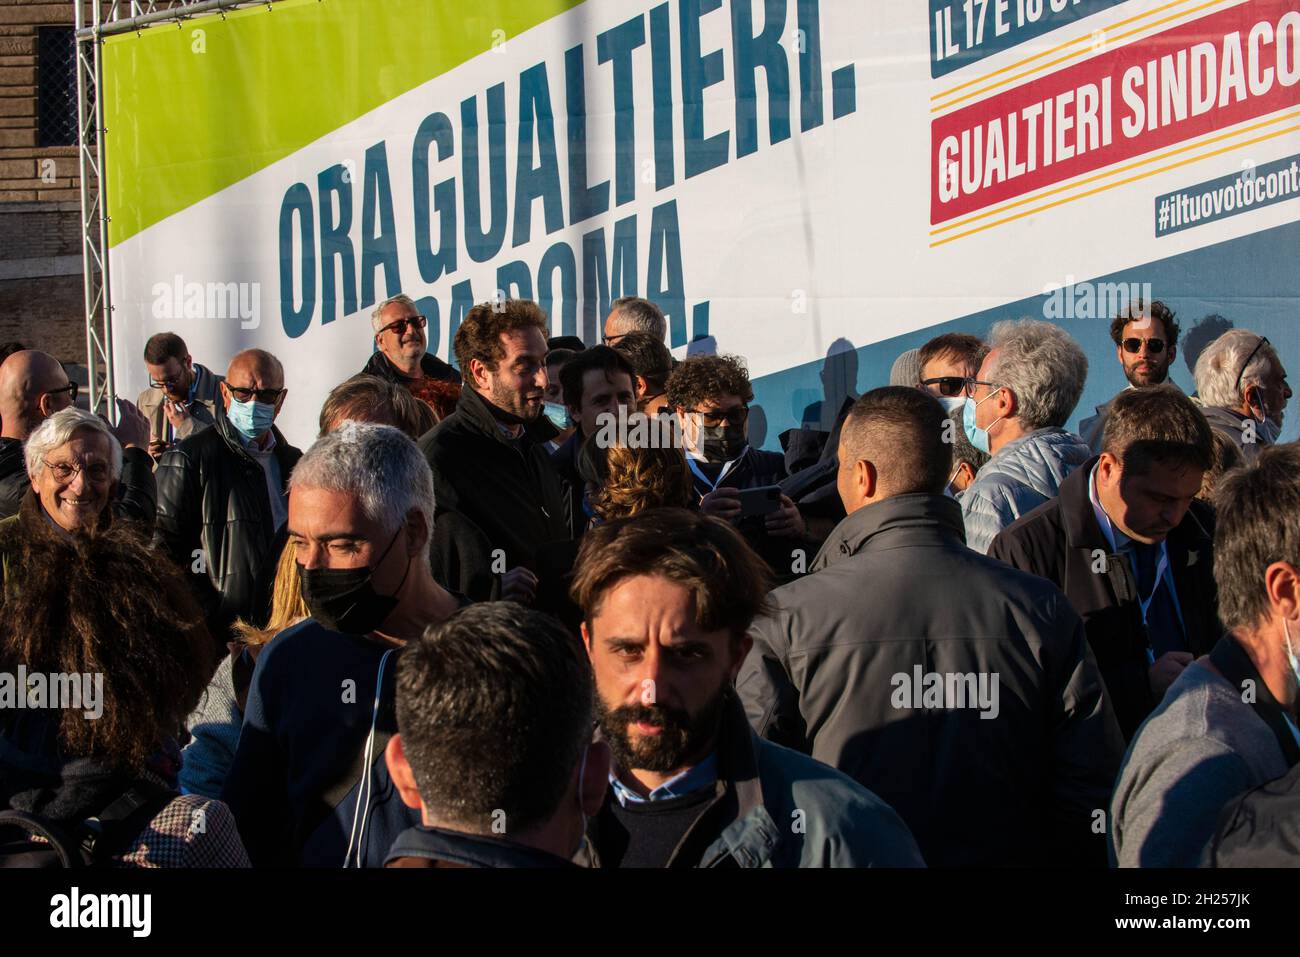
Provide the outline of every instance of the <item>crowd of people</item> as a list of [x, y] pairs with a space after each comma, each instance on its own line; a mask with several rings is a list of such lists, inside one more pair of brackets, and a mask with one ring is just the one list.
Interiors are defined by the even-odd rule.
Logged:
[[1109, 326], [1128, 387], [1068, 432], [1089, 369], [1083, 348], [1055, 324], [1029, 319], [995, 323], [985, 338], [949, 332], [898, 358], [890, 380], [782, 435], [779, 453], [750, 444], [752, 382], [740, 356], [669, 353], [664, 315], [646, 299], [616, 300], [596, 344], [550, 335], [549, 317], [531, 300], [478, 304], [454, 334], [455, 367], [427, 353], [426, 318], [401, 294], [373, 310], [374, 353], [326, 398], [311, 448], [296, 449], [274, 423], [290, 398], [280, 359], [256, 348], [232, 356], [222, 373], [195, 361], [177, 334], [153, 335], [143, 353], [151, 387], [109, 421], [76, 407], [77, 389], [53, 356], [21, 348], [0, 363], [0, 866], [58, 861], [134, 867], [453, 867], [1222, 866], [1294, 862], [1299, 851], [1300, 671], [1289, 622], [1300, 624], [1300, 447], [1277, 442], [1291, 390], [1277, 349], [1254, 331], [1229, 329], [1199, 352], [1191, 395], [1169, 380], [1180, 328], [1166, 303], [1134, 301]]

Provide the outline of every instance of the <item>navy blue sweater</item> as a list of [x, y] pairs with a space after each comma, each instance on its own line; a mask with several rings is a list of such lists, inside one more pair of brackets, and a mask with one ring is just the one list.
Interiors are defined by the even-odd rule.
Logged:
[[[310, 618], [278, 635], [259, 655], [252, 680], [242, 732], [221, 799], [230, 805], [253, 866], [343, 866], [363, 781], [362, 758], [370, 730], [379, 666], [389, 647], [365, 638], [329, 631]], [[419, 812], [404, 806], [388, 774], [380, 738], [371, 764], [369, 812], [361, 845], [363, 866], [380, 867], [399, 833], [420, 823]], [[396, 732], [394, 701], [396, 655], [385, 665], [376, 734], [390, 736]], [[342, 794], [338, 802], [325, 799], [330, 794]]]

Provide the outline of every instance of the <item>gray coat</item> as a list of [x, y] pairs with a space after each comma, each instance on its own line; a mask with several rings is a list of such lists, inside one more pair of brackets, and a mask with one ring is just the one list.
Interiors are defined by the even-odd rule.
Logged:
[[966, 490], [961, 502], [968, 546], [985, 554], [998, 533], [1017, 519], [1056, 495], [1061, 482], [1074, 468], [1092, 458], [1092, 451], [1080, 437], [1061, 428], [1052, 427], [1036, 430], [1003, 446], [980, 470], [975, 480]]
[[[1095, 813], [1106, 806], [1124, 746], [1079, 618], [1056, 586], [964, 547], [959, 504], [942, 495], [910, 494], [858, 509], [835, 528], [813, 564], [813, 573], [771, 593], [777, 610], [750, 629], [755, 643], [736, 680], [750, 720], [759, 733], [840, 769], [885, 800], [906, 821], [930, 866], [1105, 864], [1106, 847]], [[988, 701], [915, 698], [928, 674], [984, 683]]]
[[1228, 437], [1242, 455], [1243, 462], [1248, 465], [1255, 461], [1264, 447], [1272, 444], [1257, 420], [1240, 414], [1227, 408], [1214, 406], [1202, 406], [1201, 410], [1212, 428]]

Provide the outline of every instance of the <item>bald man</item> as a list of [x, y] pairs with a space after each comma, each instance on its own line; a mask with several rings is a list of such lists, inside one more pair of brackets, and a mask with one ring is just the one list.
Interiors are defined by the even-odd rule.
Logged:
[[753, 647], [737, 678], [737, 688], [756, 732], [836, 767], [879, 795], [905, 819], [929, 866], [1106, 865], [1105, 829], [1094, 830], [1094, 810], [1106, 807], [1124, 746], [1078, 617], [1057, 587], [966, 548], [960, 505], [944, 494], [951, 466], [951, 423], [937, 399], [914, 387], [886, 387], [867, 393], [854, 404], [840, 434], [838, 489], [848, 515], [831, 533], [807, 576], [771, 592], [776, 611], [752, 626]]
[[[32, 432], [51, 415], [74, 404], [78, 393], [77, 384], [70, 381], [61, 363], [51, 355], [37, 350], [20, 350], [13, 353], [0, 364], [0, 519], [17, 514], [23, 498], [33, 489], [26, 470], [23, 445]], [[134, 405], [127, 400], [118, 400], [118, 425], [109, 427], [124, 449], [123, 466], [118, 495], [113, 507], [115, 516], [151, 524], [154, 520], [156, 498], [152, 462], [147, 453], [148, 423]]]
[[213, 427], [189, 436], [160, 458], [157, 471], [159, 497], [156, 542], [189, 575], [207, 615], [214, 640], [223, 648], [230, 638], [229, 627], [239, 617], [259, 627], [265, 624], [274, 572], [284, 540], [288, 479], [302, 452], [288, 444], [273, 424], [287, 396], [281, 362], [267, 351], [253, 349], [234, 356], [220, 386], [223, 414], [216, 417]]

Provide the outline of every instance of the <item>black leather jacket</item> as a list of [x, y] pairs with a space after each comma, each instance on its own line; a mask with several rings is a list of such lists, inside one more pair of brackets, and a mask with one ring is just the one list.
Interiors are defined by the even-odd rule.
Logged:
[[[262, 467], [243, 448], [238, 434], [223, 413], [216, 420], [213, 427], [189, 437], [161, 457], [156, 471], [158, 502], [155, 541], [191, 578], [215, 639], [224, 645], [231, 624], [237, 616], [260, 626], [268, 613], [264, 603], [279, 555], [275, 547], [278, 537]], [[301, 454], [273, 427], [276, 456], [284, 489]]]

